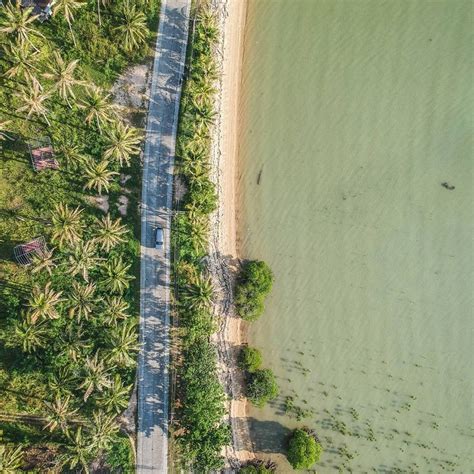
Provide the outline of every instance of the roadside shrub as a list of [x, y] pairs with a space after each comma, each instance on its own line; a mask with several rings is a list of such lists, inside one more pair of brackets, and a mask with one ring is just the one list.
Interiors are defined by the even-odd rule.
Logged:
[[270, 474], [276, 471], [276, 463], [270, 461], [266, 461], [259, 459], [254, 460], [250, 461], [238, 471], [241, 474]]
[[133, 458], [130, 441], [127, 437], [120, 436], [120, 437], [115, 438], [113, 443], [106, 457], [106, 461], [109, 466], [113, 469], [113, 472], [132, 472], [134, 468], [133, 463]]
[[224, 402], [225, 396], [223, 389], [219, 382], [217, 375], [215, 348], [204, 338], [194, 343], [184, 354], [183, 384], [186, 388], [181, 415], [181, 426], [185, 429], [185, 434], [181, 439], [187, 460], [191, 463], [196, 472], [207, 472], [221, 468], [224, 464], [221, 455], [221, 448], [230, 442], [229, 426], [221, 420], [225, 412]]
[[318, 462], [322, 453], [322, 447], [319, 442], [316, 441], [315, 437], [310, 434], [306, 431], [301, 429], [296, 429], [292, 434], [289, 443], [287, 458], [289, 462], [294, 469], [309, 469], [314, 463]]
[[247, 382], [246, 395], [255, 406], [259, 407], [263, 407], [267, 402], [276, 398], [279, 392], [274, 373], [269, 369], [259, 369], [250, 374]]
[[240, 275], [239, 280], [237, 284], [235, 301], [237, 312], [243, 319], [251, 321], [255, 320], [263, 313], [264, 307], [264, 299], [271, 290], [273, 282], [273, 274], [270, 268], [265, 262], [256, 260], [245, 263]]
[[199, 209], [202, 214], [209, 214], [215, 211], [217, 207], [217, 196], [214, 183], [207, 177], [201, 177], [198, 179], [193, 179], [189, 184], [189, 188], [186, 197], [186, 203], [190, 205], [196, 205], [197, 203]]
[[239, 356], [239, 367], [244, 370], [248, 372], [253, 373], [261, 367], [263, 361], [261, 352], [258, 349], [247, 346], [244, 346], [241, 350]]

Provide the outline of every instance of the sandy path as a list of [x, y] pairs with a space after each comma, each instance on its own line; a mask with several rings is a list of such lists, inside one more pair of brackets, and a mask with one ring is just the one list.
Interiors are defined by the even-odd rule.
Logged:
[[247, 419], [247, 403], [242, 396], [242, 373], [237, 367], [236, 360], [240, 345], [244, 342], [245, 328], [240, 318], [235, 317], [232, 301], [232, 292], [233, 280], [239, 267], [236, 244], [236, 193], [235, 189], [237, 157], [238, 107], [246, 7], [246, 0], [213, 0], [213, 5], [218, 14], [222, 34], [218, 50], [218, 57], [222, 72], [216, 102], [217, 120], [214, 132], [211, 156], [211, 178], [217, 187], [219, 202], [218, 209], [211, 217], [210, 254], [210, 269], [215, 281], [217, 299], [214, 311], [220, 322], [220, 327], [214, 338], [218, 348], [220, 377], [229, 398], [227, 405], [228, 418], [232, 428], [233, 444], [226, 449], [225, 455], [228, 461], [229, 467], [238, 467], [240, 463], [254, 457], [252, 450]]

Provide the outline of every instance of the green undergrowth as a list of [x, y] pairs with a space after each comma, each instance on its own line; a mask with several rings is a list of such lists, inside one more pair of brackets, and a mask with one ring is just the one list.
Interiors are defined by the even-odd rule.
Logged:
[[217, 208], [217, 198], [215, 188], [209, 177], [210, 133], [215, 117], [214, 103], [215, 85], [218, 75], [214, 49], [218, 38], [218, 32], [215, 14], [207, 2], [200, 2], [199, 9], [196, 13], [196, 27], [188, 49], [188, 73], [182, 96], [177, 152], [180, 177], [186, 188], [186, 193], [181, 201], [177, 216], [174, 220], [173, 237], [173, 247], [176, 253], [174, 275], [177, 288], [176, 302], [180, 325], [179, 341], [181, 348], [181, 362], [178, 368], [178, 388], [175, 402], [177, 416], [175, 430], [176, 436], [177, 462], [185, 471], [206, 472], [219, 469], [224, 465], [221, 455], [222, 447], [230, 442], [230, 428], [223, 422], [225, 394], [217, 376], [217, 356], [215, 347], [210, 341], [210, 336], [216, 329], [216, 321], [210, 312], [214, 297], [214, 288], [205, 264], [208, 245], [209, 223], [209, 214]]

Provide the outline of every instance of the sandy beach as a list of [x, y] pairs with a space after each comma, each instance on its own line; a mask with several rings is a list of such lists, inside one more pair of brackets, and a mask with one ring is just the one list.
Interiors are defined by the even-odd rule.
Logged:
[[245, 341], [246, 328], [241, 319], [235, 316], [232, 301], [232, 287], [239, 264], [236, 245], [236, 179], [239, 94], [244, 32], [246, 13], [246, 0], [213, 0], [213, 6], [218, 13], [221, 35], [218, 50], [218, 60], [222, 72], [216, 99], [217, 118], [213, 138], [211, 157], [211, 177], [217, 188], [219, 203], [218, 209], [211, 217], [210, 254], [210, 269], [214, 279], [217, 298], [214, 310], [215, 315], [219, 321], [219, 328], [214, 337], [219, 353], [219, 365], [220, 377], [228, 396], [227, 406], [228, 420], [232, 428], [232, 445], [226, 448], [225, 456], [230, 468], [238, 467], [241, 463], [254, 457], [252, 450], [247, 419], [247, 401], [242, 397], [243, 375], [237, 367], [237, 357], [240, 347]]

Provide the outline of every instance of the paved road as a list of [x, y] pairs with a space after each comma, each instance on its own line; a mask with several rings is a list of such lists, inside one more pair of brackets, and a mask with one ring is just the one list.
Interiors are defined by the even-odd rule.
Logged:
[[[170, 309], [169, 305], [170, 287], [170, 212], [172, 208], [172, 192], [174, 157], [182, 74], [183, 74], [188, 31], [188, 22], [191, 0], [162, 0], [150, 98], [145, 147], [142, 195], [141, 238], [141, 280], [140, 333], [141, 348], [138, 369], [138, 421], [137, 444], [137, 470], [138, 474], [163, 473], [168, 472], [168, 440], [169, 390], [169, 343]], [[165, 243], [162, 251], [154, 249], [154, 231], [158, 223], [165, 229]]]

